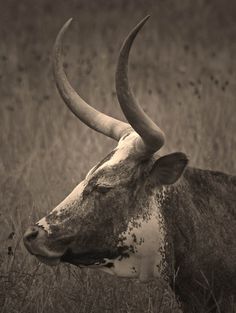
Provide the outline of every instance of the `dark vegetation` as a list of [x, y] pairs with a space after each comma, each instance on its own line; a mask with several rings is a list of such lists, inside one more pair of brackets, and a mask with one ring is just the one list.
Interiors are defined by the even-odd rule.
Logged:
[[[53, 1], [9, 0], [1, 3], [0, 34], [0, 89], [1, 103], [0, 128], [0, 312], [151, 312], [178, 312], [173, 295], [159, 282], [144, 284], [64, 265], [53, 269], [41, 264], [26, 252], [21, 239], [26, 227], [43, 216], [65, 197], [84, 176], [88, 170], [114, 147], [115, 143], [89, 129], [77, 120], [64, 105], [56, 90], [51, 71], [51, 51], [58, 30], [69, 17], [74, 17], [74, 21], [65, 41], [65, 66], [72, 84], [88, 102], [98, 109], [123, 120], [116, 98], [114, 83], [115, 66], [120, 46], [128, 31], [146, 14], [151, 14], [151, 18], [135, 42], [131, 56], [130, 76], [135, 94], [145, 110], [166, 132], [167, 142], [160, 154], [178, 151], [186, 152], [193, 166], [223, 171], [234, 175], [236, 171], [235, 151], [236, 143], [235, 131], [236, 95], [236, 44], [236, 5], [234, 1], [214, 0], [179, 1], [169, 0], [149, 1], [133, 0]], [[208, 288], [209, 282], [198, 288]]]

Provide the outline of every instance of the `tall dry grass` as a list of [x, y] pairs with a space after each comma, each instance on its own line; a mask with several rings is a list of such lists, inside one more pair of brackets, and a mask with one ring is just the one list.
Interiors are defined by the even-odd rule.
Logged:
[[214, 169], [236, 174], [235, 151], [236, 144], [235, 129], [236, 96], [235, 75], [236, 66], [235, 55], [235, 1], [187, 1], [178, 2], [173, 0], [157, 1], [82, 1], [56, 2], [43, 0], [39, 2], [11, 0], [1, 4], [0, 35], [0, 87], [1, 103], [0, 126], [0, 248], [0, 312], [174, 312], [178, 310], [172, 294], [159, 282], [152, 282], [144, 285], [136, 282], [111, 277], [104, 274], [63, 265], [53, 269], [40, 264], [26, 252], [21, 240], [24, 229], [55, 206], [85, 175], [89, 169], [114, 147], [115, 143], [109, 139], [92, 131], [78, 121], [63, 104], [55, 88], [51, 68], [51, 50], [57, 32], [66, 19], [73, 16], [75, 20], [65, 38], [66, 68], [70, 80], [84, 98], [98, 109], [123, 120], [116, 98], [114, 83], [115, 66], [120, 45], [128, 30], [148, 12], [153, 16], [135, 42], [131, 56], [130, 76], [135, 94], [146, 111], [166, 131], [167, 143], [161, 152], [182, 151], [188, 154], [192, 166]]

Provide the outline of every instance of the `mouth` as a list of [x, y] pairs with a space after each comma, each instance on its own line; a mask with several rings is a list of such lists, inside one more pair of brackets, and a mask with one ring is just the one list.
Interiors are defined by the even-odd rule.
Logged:
[[120, 247], [114, 251], [110, 250], [99, 251], [97, 250], [92, 251], [83, 253], [74, 253], [70, 248], [61, 256], [45, 256], [37, 254], [35, 255], [39, 261], [47, 265], [51, 266], [55, 266], [62, 262], [63, 263], [67, 263], [72, 264], [76, 266], [87, 267], [109, 267], [112, 261], [113, 260], [118, 258], [120, 259], [130, 257], [125, 247]]
[[60, 261], [62, 262], [66, 262], [74, 265], [81, 266], [106, 266], [108, 260], [113, 260], [117, 258], [121, 258], [128, 257], [128, 254], [123, 251], [120, 251], [120, 248], [115, 251], [111, 251], [107, 250], [108, 251], [97, 251], [82, 253], [73, 253], [69, 248], [61, 258]]
[[75, 254], [71, 252], [68, 252], [59, 258], [45, 257], [46, 256], [35, 255], [38, 260], [43, 263], [50, 266], [55, 266], [62, 262], [63, 263], [67, 263], [83, 267], [100, 266], [104, 266], [107, 262], [108, 258], [109, 259], [105, 253], [102, 256], [101, 252], [100, 254], [89, 253], [79, 254]]

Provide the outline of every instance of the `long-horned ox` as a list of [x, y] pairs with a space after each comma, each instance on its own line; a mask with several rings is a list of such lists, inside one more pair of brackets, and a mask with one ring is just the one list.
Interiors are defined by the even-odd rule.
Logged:
[[86, 103], [75, 91], [70, 84], [63, 69], [62, 55], [62, 38], [71, 21], [67, 22], [60, 31], [55, 42], [53, 57], [54, 76], [60, 95], [73, 113], [84, 123], [95, 130], [118, 141], [118, 146], [93, 168], [89, 172], [84, 180], [55, 208], [35, 225], [28, 228], [24, 236], [24, 243], [29, 252], [45, 263], [51, 265], [67, 262], [78, 266], [99, 269], [117, 276], [138, 278], [143, 282], [155, 277], [168, 280], [181, 302], [185, 312], [204, 312], [200, 307], [203, 302], [209, 312], [229, 312], [236, 295], [236, 249], [235, 245], [236, 233], [236, 177], [222, 173], [188, 167], [188, 160], [185, 154], [178, 152], [160, 157], [154, 154], [163, 146], [165, 138], [163, 131], [149, 118], [136, 101], [129, 86], [128, 75], [128, 58], [131, 46], [137, 34], [147, 20], [148, 15], [130, 32], [123, 44], [119, 56], [116, 74], [116, 91], [121, 108], [129, 124], [118, 120], [99, 112]]

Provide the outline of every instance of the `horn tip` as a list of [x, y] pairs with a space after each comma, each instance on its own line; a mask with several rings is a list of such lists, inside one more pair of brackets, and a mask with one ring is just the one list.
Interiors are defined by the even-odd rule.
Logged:
[[63, 26], [61, 30], [62, 32], [63, 34], [67, 28], [68, 28], [71, 23], [73, 19], [74, 18], [71, 18], [67, 20]]
[[67, 20], [67, 21], [64, 25], [65, 28], [67, 28], [71, 23], [73, 19], [72, 17]]
[[145, 16], [139, 23], [138, 23], [134, 29], [136, 30], [136, 35], [139, 30], [140, 30], [150, 17], [150, 15]]
[[143, 18], [141, 22], [143, 24], [152, 16], [149, 14]]
[[68, 19], [68, 23], [71, 23], [73, 19], [72, 17]]
[[62, 37], [63, 37], [64, 34], [67, 29], [71, 23], [73, 19], [71, 18], [69, 19], [68, 19], [62, 27], [58, 34], [56, 39], [56, 43], [60, 42]]

